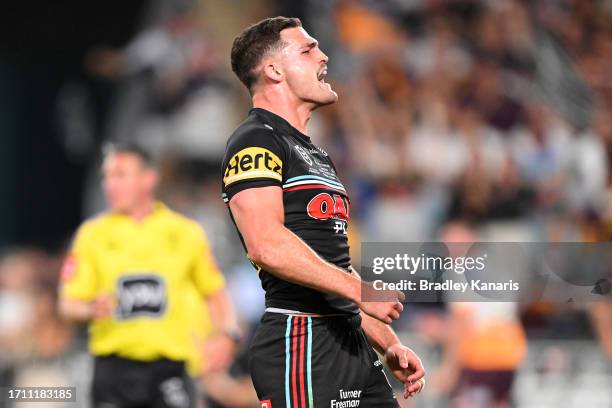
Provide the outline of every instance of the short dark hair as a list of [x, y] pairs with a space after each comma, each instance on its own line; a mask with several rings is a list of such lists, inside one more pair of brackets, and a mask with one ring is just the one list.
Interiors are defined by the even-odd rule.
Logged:
[[133, 141], [115, 141], [111, 142], [107, 142], [103, 148], [103, 157], [106, 158], [113, 154], [122, 153], [126, 153], [134, 155], [139, 158], [146, 167], [155, 168], [156, 164], [153, 155], [140, 144]]
[[251, 91], [253, 83], [257, 80], [253, 71], [267, 53], [275, 49], [280, 49], [283, 45], [280, 36], [280, 32], [287, 28], [301, 27], [303, 23], [297, 18], [290, 18], [279, 16], [264, 19], [246, 28], [234, 39], [231, 54], [231, 64], [233, 72], [237, 75], [241, 82]]

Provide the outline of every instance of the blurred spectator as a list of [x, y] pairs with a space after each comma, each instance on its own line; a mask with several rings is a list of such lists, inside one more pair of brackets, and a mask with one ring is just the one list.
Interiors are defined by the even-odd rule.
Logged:
[[[512, 387], [515, 375], [526, 354], [526, 337], [519, 319], [518, 304], [513, 302], [454, 302], [450, 298], [449, 317], [447, 321], [447, 335], [443, 343], [444, 349], [442, 361], [433, 378], [433, 392], [450, 394], [452, 402], [450, 406], [457, 408], [469, 407], [476, 408], [503, 408], [512, 406]], [[464, 223], [451, 223], [441, 233], [441, 241], [449, 243], [467, 243], [479, 241], [477, 233]], [[451, 250], [460, 250], [461, 246], [452, 246]], [[454, 254], [450, 256], [460, 256], [460, 253]], [[511, 267], [517, 268], [518, 264]]]
[[28, 254], [24, 252], [8, 253], [3, 256], [0, 262], [0, 349], [5, 350], [10, 350], [10, 353], [2, 353], [0, 357], [0, 380], [2, 384], [12, 384], [14, 380], [15, 367], [30, 356], [31, 348], [31, 335], [36, 323], [36, 309], [33, 286], [35, 279], [33, 266]]
[[64, 360], [74, 344], [73, 332], [64, 322], [60, 321], [56, 313], [56, 300], [55, 289], [57, 272], [56, 263], [44, 253], [33, 249], [17, 249], [6, 252], [0, 260], [0, 349], [9, 351], [0, 354], [0, 381], [2, 385], [30, 386], [34, 385], [59, 386], [73, 380], [72, 373], [63, 372], [57, 365], [59, 361]]
[[[336, 158], [338, 171], [353, 197], [350, 232], [356, 266], [360, 241], [426, 241], [438, 238], [440, 230], [469, 241], [478, 232], [481, 238], [510, 241], [611, 241], [612, 235], [612, 8], [609, 1], [558, 0], [531, 2], [520, 0], [405, 1], [341, 0], [291, 2], [291, 8], [303, 13], [305, 27], [312, 27], [331, 57], [330, 74], [342, 102], [322, 109], [311, 119], [310, 132], [315, 140]], [[61, 135], [73, 149], [93, 152], [95, 142], [84, 124], [101, 117], [105, 139], [141, 139], [162, 158], [160, 195], [174, 208], [199, 220], [211, 232], [213, 249], [221, 265], [242, 290], [238, 296], [244, 320], [263, 303], [256, 279], [249, 278], [235, 233], [219, 196], [219, 163], [229, 131], [240, 121], [246, 96], [228, 68], [229, 46], [236, 26], [288, 8], [288, 3], [267, 0], [226, 2], [216, 0], [170, 1], [169, 12], [147, 21], [126, 46], [117, 48], [101, 44], [92, 44], [83, 62], [90, 76], [102, 78], [111, 114], [104, 116], [73, 81], [58, 94], [58, 122], [68, 124]], [[520, 311], [503, 305], [486, 310], [478, 306], [415, 310], [415, 327], [425, 333], [417, 340], [434, 351], [448, 335], [439, 332], [462, 323], [472, 341], [480, 341], [481, 330], [500, 316], [506, 316], [504, 333], [517, 342], [511, 347], [503, 337], [496, 346], [472, 350], [476, 355], [509, 350], [505, 367], [485, 367], [509, 371], [508, 381], [520, 370], [514, 389], [540, 391], [540, 374], [568, 372], [573, 352], [537, 343], [549, 334], [586, 339], [588, 352], [597, 359], [593, 339], [598, 339], [608, 358], [612, 360], [609, 324], [612, 305], [603, 302], [584, 312], [539, 303], [522, 312], [531, 350], [542, 351], [542, 362], [524, 361], [524, 334], [516, 323]], [[9, 251], [0, 262], [0, 349], [11, 351], [0, 355], [0, 384], [11, 384], [32, 357], [49, 362], [64, 351], [81, 348], [51, 310], [57, 268], [47, 255], [29, 251]], [[438, 385], [440, 390], [464, 389], [459, 369], [476, 368], [465, 345], [456, 344], [455, 383], [450, 369]], [[84, 215], [102, 208], [101, 194], [96, 189], [99, 166], [92, 159]], [[250, 387], [239, 369], [236, 379], [223, 377], [212, 380], [208, 387]], [[568, 404], [557, 382], [548, 400], [559, 394], [559, 404]], [[587, 376], [610, 379], [585, 367]], [[253, 397], [235, 394], [236, 400]], [[547, 406], [540, 401], [529, 406]]]

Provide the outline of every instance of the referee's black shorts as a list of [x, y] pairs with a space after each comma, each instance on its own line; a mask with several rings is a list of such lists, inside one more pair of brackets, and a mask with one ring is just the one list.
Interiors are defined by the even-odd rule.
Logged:
[[194, 384], [186, 371], [184, 363], [165, 359], [158, 360], [151, 362], [142, 362], [123, 358], [116, 356], [95, 357], [91, 399], [94, 408], [194, 408], [196, 404], [196, 393]]
[[266, 312], [263, 316], [251, 345], [249, 364], [254, 385], [262, 408], [341, 408], [356, 407], [379, 408], [395, 408], [399, 406], [383, 370], [382, 364], [368, 342], [361, 325], [360, 315], [336, 317], [314, 317]]

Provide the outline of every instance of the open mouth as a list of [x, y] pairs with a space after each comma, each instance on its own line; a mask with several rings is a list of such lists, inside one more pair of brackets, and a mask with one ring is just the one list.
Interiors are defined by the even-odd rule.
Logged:
[[319, 82], [324, 83], [325, 83], [325, 78], [327, 74], [327, 68], [325, 68], [318, 74], [317, 78]]

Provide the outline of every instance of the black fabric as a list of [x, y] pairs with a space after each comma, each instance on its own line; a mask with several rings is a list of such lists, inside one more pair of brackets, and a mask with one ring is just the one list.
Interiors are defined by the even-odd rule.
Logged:
[[[255, 335], [250, 348], [249, 365], [254, 385], [262, 407], [266, 406], [276, 408], [343, 407], [395, 408], [399, 406], [385, 375], [382, 364], [369, 343], [361, 327], [361, 316], [356, 316], [321, 317], [291, 316], [275, 313], [265, 313]], [[289, 405], [286, 391], [288, 390]]]
[[[312, 143], [309, 137], [301, 133], [282, 118], [265, 110], [256, 108], [251, 110], [248, 117], [229, 139], [222, 165], [223, 177], [222, 187], [224, 200], [228, 202], [240, 191], [250, 188], [277, 186], [283, 188], [283, 198], [285, 226], [299, 237], [320, 256], [327, 261], [348, 271], [350, 261], [347, 231], [350, 208], [350, 200], [342, 183], [338, 177], [333, 163], [325, 151]], [[259, 274], [266, 297], [266, 306], [319, 314], [358, 314], [358, 307], [350, 301], [282, 280], [265, 270], [261, 270]]]
[[95, 357], [92, 390], [92, 404], [94, 408], [196, 408], [196, 392], [194, 384], [186, 372], [184, 363], [164, 359], [151, 362], [143, 362], [126, 359], [115, 356]]

